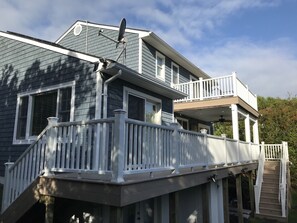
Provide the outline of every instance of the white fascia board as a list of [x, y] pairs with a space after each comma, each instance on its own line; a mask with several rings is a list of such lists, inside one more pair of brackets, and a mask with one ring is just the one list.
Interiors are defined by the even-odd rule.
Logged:
[[[119, 31], [119, 27], [115, 26], [104, 25], [102, 24], [97, 24], [85, 21], [77, 21], [60, 37], [55, 42], [55, 43], [59, 43], [62, 39], [72, 31], [76, 25], [81, 25], [98, 28], [99, 29], [106, 29]], [[149, 32], [147, 31], [135, 29], [127, 28], [126, 27], [125, 32], [139, 34], [140, 36], [143, 35], [143, 36], [148, 34]]]
[[59, 53], [69, 56], [73, 57], [87, 61], [92, 62], [98, 62], [99, 60], [99, 58], [81, 53], [62, 48], [44, 43], [31, 39], [26, 38], [24, 37], [11, 34], [2, 32], [0, 32], [0, 36], [1, 36], [18, 41], [32, 45], [43, 48], [49, 50]]

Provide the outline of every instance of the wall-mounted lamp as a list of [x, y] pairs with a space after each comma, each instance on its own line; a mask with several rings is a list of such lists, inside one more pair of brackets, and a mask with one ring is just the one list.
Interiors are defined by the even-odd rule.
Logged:
[[217, 176], [218, 175], [215, 174], [211, 175], [209, 178], [208, 176], [208, 181], [213, 181], [211, 182], [216, 183], [216, 178]]

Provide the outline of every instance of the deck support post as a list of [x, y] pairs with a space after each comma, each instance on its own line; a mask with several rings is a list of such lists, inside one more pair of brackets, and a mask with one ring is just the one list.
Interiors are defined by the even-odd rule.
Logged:
[[115, 115], [114, 134], [114, 145], [112, 149], [111, 157], [112, 167], [111, 165], [112, 173], [112, 181], [117, 183], [124, 182], [124, 177], [123, 179], [124, 171], [124, 165], [125, 135], [125, 119], [126, 113], [123, 109], [119, 109], [114, 111]]
[[222, 180], [217, 180], [214, 182], [210, 181], [208, 185], [209, 189], [209, 221], [213, 223], [223, 223], [224, 219], [224, 212], [223, 197], [223, 193]]
[[228, 186], [229, 188], [228, 178], [225, 178], [221, 181], [223, 181], [223, 195], [224, 211], [224, 223], [228, 223], [230, 222], [229, 215], [229, 195]]
[[250, 122], [250, 116], [248, 113], [245, 118], [245, 122], [244, 120], [245, 126], [245, 141], [247, 142], [251, 142], [251, 137]]
[[258, 124], [258, 120], [255, 120], [254, 124], [253, 125], [253, 141], [255, 144], [259, 144], [259, 135]]
[[57, 128], [53, 127], [58, 124], [58, 118], [56, 117], [48, 117], [48, 125], [47, 142], [47, 148], [45, 154], [45, 171], [44, 175], [47, 176], [51, 175], [51, 170], [54, 166], [55, 162], [55, 156], [57, 140]]
[[210, 221], [210, 212], [209, 208], [210, 204], [209, 199], [209, 191], [208, 184], [203, 184], [202, 187], [202, 198], [203, 204], [202, 206], [203, 220], [204, 223], [209, 223]]
[[238, 140], [239, 140], [239, 129], [238, 114], [238, 106], [236, 104], [232, 104], [231, 106], [232, 116], [232, 125], [233, 135], [233, 139]]
[[55, 198], [50, 196], [43, 196], [41, 199], [42, 201], [45, 205], [45, 221], [43, 222], [48, 223], [54, 223], [54, 208]]
[[239, 175], [236, 175], [236, 186], [237, 202], [237, 207], [238, 219], [238, 223], [242, 223], [244, 222], [243, 219], [243, 207], [242, 190], [242, 181], [241, 177], [242, 178], [241, 174], [237, 174]]
[[254, 190], [253, 175], [253, 171], [249, 171], [251, 172], [248, 172], [248, 178], [249, 190], [250, 206], [252, 215], [254, 215], [255, 209], [255, 199]]

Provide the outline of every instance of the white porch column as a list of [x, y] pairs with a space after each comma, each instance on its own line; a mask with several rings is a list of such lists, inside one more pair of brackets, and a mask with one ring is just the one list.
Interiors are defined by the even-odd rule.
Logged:
[[259, 137], [258, 124], [258, 120], [256, 120], [253, 125], [253, 142], [257, 144], [259, 144]]
[[214, 223], [223, 223], [224, 221], [224, 210], [223, 195], [223, 191], [222, 180], [217, 180], [215, 183], [211, 182], [209, 184], [210, 191], [209, 196], [209, 222]]
[[238, 108], [236, 104], [232, 104], [231, 106], [232, 116], [232, 121], [233, 135], [233, 139], [238, 140], [239, 140], [239, 129], [238, 114]]
[[251, 137], [250, 122], [250, 116], [251, 115], [247, 114], [245, 120], [245, 138], [246, 142], [251, 142]]

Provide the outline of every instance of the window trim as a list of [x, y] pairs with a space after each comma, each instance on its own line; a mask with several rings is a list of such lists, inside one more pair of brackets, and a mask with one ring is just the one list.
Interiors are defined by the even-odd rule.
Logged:
[[[128, 102], [129, 94], [143, 99], [145, 100], [145, 106], [147, 101], [151, 101], [154, 103], [159, 104], [160, 108], [159, 107], [159, 112], [157, 113], [158, 117], [158, 124], [161, 124], [162, 122], [162, 100], [159, 98], [154, 97], [152, 96], [138, 91], [127, 87], [124, 87], [123, 90], [124, 91], [123, 98], [123, 110], [127, 111], [126, 112], [126, 117], [128, 117]], [[145, 113], [146, 115], [146, 111], [145, 109]], [[147, 122], [146, 119], [145, 122]]]
[[[165, 62], [165, 56], [159, 52], [157, 51], [156, 50], [155, 63], [155, 74], [156, 78], [160, 80], [165, 81], [165, 67], [166, 69]], [[160, 57], [161, 58], [163, 62], [162, 67], [162, 71], [161, 76], [158, 76], [158, 57]]]
[[[71, 87], [71, 100], [70, 105], [71, 103], [70, 114], [70, 121], [74, 121], [74, 111], [75, 89], [75, 81], [71, 81], [71, 82], [62, 83], [60, 84], [29, 91], [24, 92], [20, 93], [17, 94], [17, 100], [15, 118], [13, 137], [13, 144], [30, 144], [33, 142], [32, 141], [36, 140], [37, 136], [29, 136], [30, 132], [32, 120], [32, 116], [33, 100], [34, 95], [41, 93], [53, 91], [57, 90], [58, 94], [57, 99], [57, 105], [59, 102], [59, 95], [60, 89]], [[28, 104], [27, 117], [26, 128], [25, 139], [17, 139], [18, 118], [19, 114], [20, 103], [21, 97], [26, 97], [24, 96], [28, 96]], [[57, 109], [56, 114], [58, 110], [58, 106]]]
[[189, 124], [189, 120], [185, 118], [181, 117], [175, 117], [179, 125], [183, 128], [183, 125], [178, 122], [178, 120], [183, 121], [181, 122], [186, 122], [187, 124], [187, 129], [184, 130], [189, 130], [190, 128]]
[[171, 65], [171, 84], [174, 85], [173, 80], [174, 79], [173, 74], [173, 67], [175, 66], [177, 69], [177, 83], [175, 84], [179, 84], [179, 76], [180, 72], [179, 65], [175, 64], [177, 63], [172, 62]]

